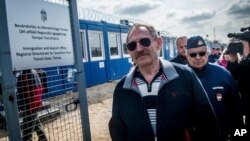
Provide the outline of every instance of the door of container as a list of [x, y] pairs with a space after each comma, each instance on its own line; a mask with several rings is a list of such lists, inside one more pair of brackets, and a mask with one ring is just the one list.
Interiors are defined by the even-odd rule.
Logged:
[[87, 48], [87, 41], [86, 30], [81, 29], [80, 32], [81, 41], [82, 53], [82, 59], [84, 67], [84, 71], [85, 75], [84, 73], [86, 83], [86, 87], [92, 86], [91, 85], [91, 76], [93, 76], [89, 74], [91, 74], [91, 66], [90, 68], [91, 64], [90, 66], [91, 62], [89, 60], [89, 56]]
[[120, 32], [108, 32], [108, 40], [109, 58], [110, 58], [109, 63], [109, 67], [108, 71], [109, 75], [109, 80], [115, 80], [121, 78], [124, 74], [124, 69], [121, 50], [121, 41]]
[[87, 31], [88, 35], [88, 42], [89, 52], [90, 62], [88, 67], [89, 67], [90, 70], [88, 75], [87, 73], [85, 74], [90, 76], [90, 77], [88, 81], [91, 82], [88, 84], [92, 86], [94, 85], [103, 83], [107, 82], [106, 69], [105, 57], [104, 46], [104, 40], [103, 31], [89, 30]]

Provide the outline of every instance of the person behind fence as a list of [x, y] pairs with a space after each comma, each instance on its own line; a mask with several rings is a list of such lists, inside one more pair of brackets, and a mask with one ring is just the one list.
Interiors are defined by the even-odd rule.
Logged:
[[201, 36], [193, 36], [188, 39], [187, 44], [187, 58], [189, 66], [193, 69], [201, 81], [205, 89], [212, 104], [218, 119], [220, 131], [223, 137], [223, 141], [227, 141], [230, 134], [230, 140], [232, 141], [234, 133], [235, 133], [236, 129], [239, 129], [243, 127], [243, 116], [241, 110], [241, 104], [240, 95], [234, 80], [232, 76], [229, 71], [225, 68], [216, 64], [208, 63], [208, 48], [205, 42]]
[[42, 106], [42, 101], [43, 87], [39, 76], [37, 72], [33, 69], [28, 69], [30, 70], [23, 70], [17, 79], [17, 96], [18, 100], [17, 101], [19, 110], [22, 112], [21, 117], [23, 118], [23, 122], [21, 123], [22, 135], [22, 140], [25, 141], [32, 140], [32, 136], [33, 132], [36, 132], [39, 139], [39, 141], [46, 141], [47, 139], [44, 132], [43, 127], [38, 117], [38, 111], [41, 110]]
[[187, 37], [185, 36], [181, 36], [177, 38], [176, 41], [176, 45], [178, 54], [172, 59], [171, 58], [170, 62], [174, 62], [182, 64], [185, 64], [183, 65], [187, 64], [186, 55], [186, 51]]
[[136, 65], [124, 78], [122, 78], [115, 88], [113, 99], [112, 115], [109, 124], [109, 129], [111, 137], [113, 141], [167, 141], [216, 141], [220, 139], [220, 135], [215, 114], [207, 95], [199, 80], [189, 67], [180, 64], [174, 63], [161, 59], [157, 56], [157, 52], [161, 49], [163, 42], [162, 38], [158, 36], [157, 32], [153, 26], [141, 24], [134, 24], [128, 33], [127, 38], [127, 46], [128, 52]]

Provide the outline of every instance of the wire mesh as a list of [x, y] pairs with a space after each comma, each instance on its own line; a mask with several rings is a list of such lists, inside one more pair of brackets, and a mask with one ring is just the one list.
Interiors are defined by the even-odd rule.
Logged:
[[[74, 76], [75, 69], [71, 66], [65, 66], [61, 67], [57, 67], [39, 69], [23, 70], [18, 72], [14, 72], [14, 76], [16, 79], [16, 93], [19, 112], [19, 118], [21, 129], [22, 138], [25, 140], [51, 140], [55, 141], [78, 140], [83, 140], [81, 117], [79, 107], [79, 103], [78, 94], [76, 90], [77, 85], [75, 75]], [[8, 140], [7, 129], [2, 129], [1, 127], [0, 141]]]

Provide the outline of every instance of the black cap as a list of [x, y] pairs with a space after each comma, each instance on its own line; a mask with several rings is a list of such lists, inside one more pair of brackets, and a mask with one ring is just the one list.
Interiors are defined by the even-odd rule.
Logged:
[[187, 41], [187, 49], [195, 48], [203, 46], [206, 46], [206, 44], [204, 40], [201, 36], [192, 36], [194, 37], [190, 37]]

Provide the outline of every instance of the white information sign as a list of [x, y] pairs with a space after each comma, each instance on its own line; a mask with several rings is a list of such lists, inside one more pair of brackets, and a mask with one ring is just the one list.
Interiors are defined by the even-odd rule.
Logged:
[[6, 7], [8, 27], [10, 44], [11, 53], [11, 57], [14, 70], [19, 70], [35, 68], [41, 68], [57, 66], [70, 65], [74, 64], [73, 46], [72, 39], [70, 19], [69, 11], [69, 7], [64, 5], [55, 4], [41, 0], [6, 0]]

